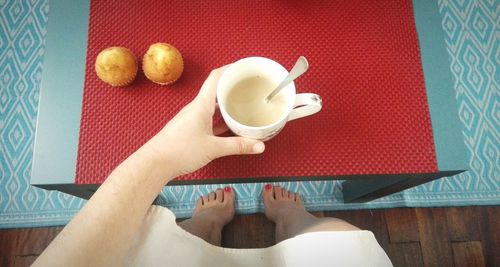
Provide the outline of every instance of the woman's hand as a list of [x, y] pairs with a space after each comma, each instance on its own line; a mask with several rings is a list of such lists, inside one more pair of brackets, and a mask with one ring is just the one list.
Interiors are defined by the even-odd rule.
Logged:
[[223, 69], [213, 70], [205, 82], [196, 98], [179, 112], [160, 132], [118, 166], [108, 177], [82, 209], [37, 259], [34, 266], [106, 266], [119, 266], [123, 265], [137, 234], [143, 226], [145, 216], [153, 201], [168, 180], [187, 173], [197, 170], [216, 158], [229, 155], [262, 153], [265, 145], [260, 141], [238, 137], [216, 137], [212, 128], [212, 117], [215, 111], [216, 86]]
[[223, 67], [212, 71], [207, 79], [202, 86], [199, 93], [193, 101], [186, 106], [153, 138], [143, 147], [149, 149], [162, 158], [161, 162], [169, 165], [168, 168], [174, 171], [169, 179], [195, 171], [217, 158], [230, 155], [253, 154], [258, 154], [263, 152], [265, 148], [264, 143], [260, 141], [241, 137], [219, 137], [215, 135], [221, 133], [219, 129], [214, 131], [212, 124], [212, 118], [216, 109], [216, 89], [219, 78], [226, 67]]

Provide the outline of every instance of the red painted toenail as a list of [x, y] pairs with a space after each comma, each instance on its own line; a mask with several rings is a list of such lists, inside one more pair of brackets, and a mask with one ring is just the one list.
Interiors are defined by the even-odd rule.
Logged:
[[270, 184], [266, 184], [265, 186], [265, 190], [268, 191], [270, 191], [271, 190], [273, 186]]
[[231, 193], [232, 189], [230, 186], [226, 186], [224, 189], [224, 191], [229, 193], [230, 191]]

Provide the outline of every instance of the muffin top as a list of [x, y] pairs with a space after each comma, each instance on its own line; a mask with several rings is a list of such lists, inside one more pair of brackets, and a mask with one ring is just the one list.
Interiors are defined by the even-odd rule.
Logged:
[[105, 49], [98, 54], [95, 63], [95, 70], [99, 78], [103, 81], [114, 86], [124, 86], [130, 84], [134, 79], [137, 73], [138, 67], [136, 57], [129, 49], [122, 47], [111, 47]]
[[174, 46], [164, 43], [156, 43], [150, 46], [143, 59], [143, 69], [147, 78], [156, 83], [163, 84], [170, 84], [176, 81], [181, 75], [184, 67], [182, 55], [180, 53]]

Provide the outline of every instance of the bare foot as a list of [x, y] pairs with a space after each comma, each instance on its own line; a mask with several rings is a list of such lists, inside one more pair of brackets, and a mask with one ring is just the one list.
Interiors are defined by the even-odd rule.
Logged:
[[215, 224], [221, 228], [231, 221], [233, 218], [235, 213], [234, 204], [234, 199], [235, 197], [232, 191], [231, 187], [225, 187], [224, 190], [218, 189], [214, 192], [209, 193], [209, 195], [200, 197], [197, 202], [192, 216], [194, 218], [201, 217], [205, 220], [212, 220]]
[[302, 233], [321, 231], [347, 231], [358, 230], [360, 229], [342, 220], [335, 218], [318, 218], [306, 211], [303, 203], [299, 195], [288, 191], [278, 186], [273, 187], [269, 184], [264, 187], [262, 194], [265, 207], [265, 213], [266, 217], [275, 223], [275, 239], [277, 243]]
[[264, 188], [262, 195], [265, 207], [265, 214], [267, 218], [275, 223], [282, 220], [289, 213], [294, 211], [298, 211], [305, 212], [305, 208], [300, 196], [296, 193], [290, 192], [279, 186], [272, 186], [271, 184], [267, 184]]
[[223, 189], [218, 189], [214, 192], [208, 193], [210, 194], [199, 198], [193, 211], [192, 218], [179, 223], [179, 226], [185, 230], [197, 236], [214, 245], [220, 246], [222, 228], [233, 219], [235, 213], [234, 202], [235, 195], [231, 187], [226, 187]]

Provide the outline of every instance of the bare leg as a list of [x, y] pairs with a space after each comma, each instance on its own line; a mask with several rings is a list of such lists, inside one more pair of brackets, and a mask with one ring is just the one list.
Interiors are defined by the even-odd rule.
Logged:
[[265, 207], [265, 214], [267, 218], [274, 222], [276, 226], [275, 237], [276, 243], [303, 233], [321, 231], [341, 231], [358, 230], [360, 229], [340, 219], [334, 218], [318, 218], [306, 211], [303, 203], [299, 195], [288, 191], [278, 186], [273, 187], [273, 186], [269, 184], [264, 187], [262, 194]]
[[221, 234], [223, 227], [233, 219], [235, 213], [234, 206], [234, 200], [235, 196], [230, 186], [223, 189], [218, 189], [214, 192], [210, 192], [208, 196], [202, 196], [197, 202], [191, 218], [183, 221], [177, 224], [182, 228], [188, 232], [201, 238], [213, 245], [220, 246], [221, 242]]

